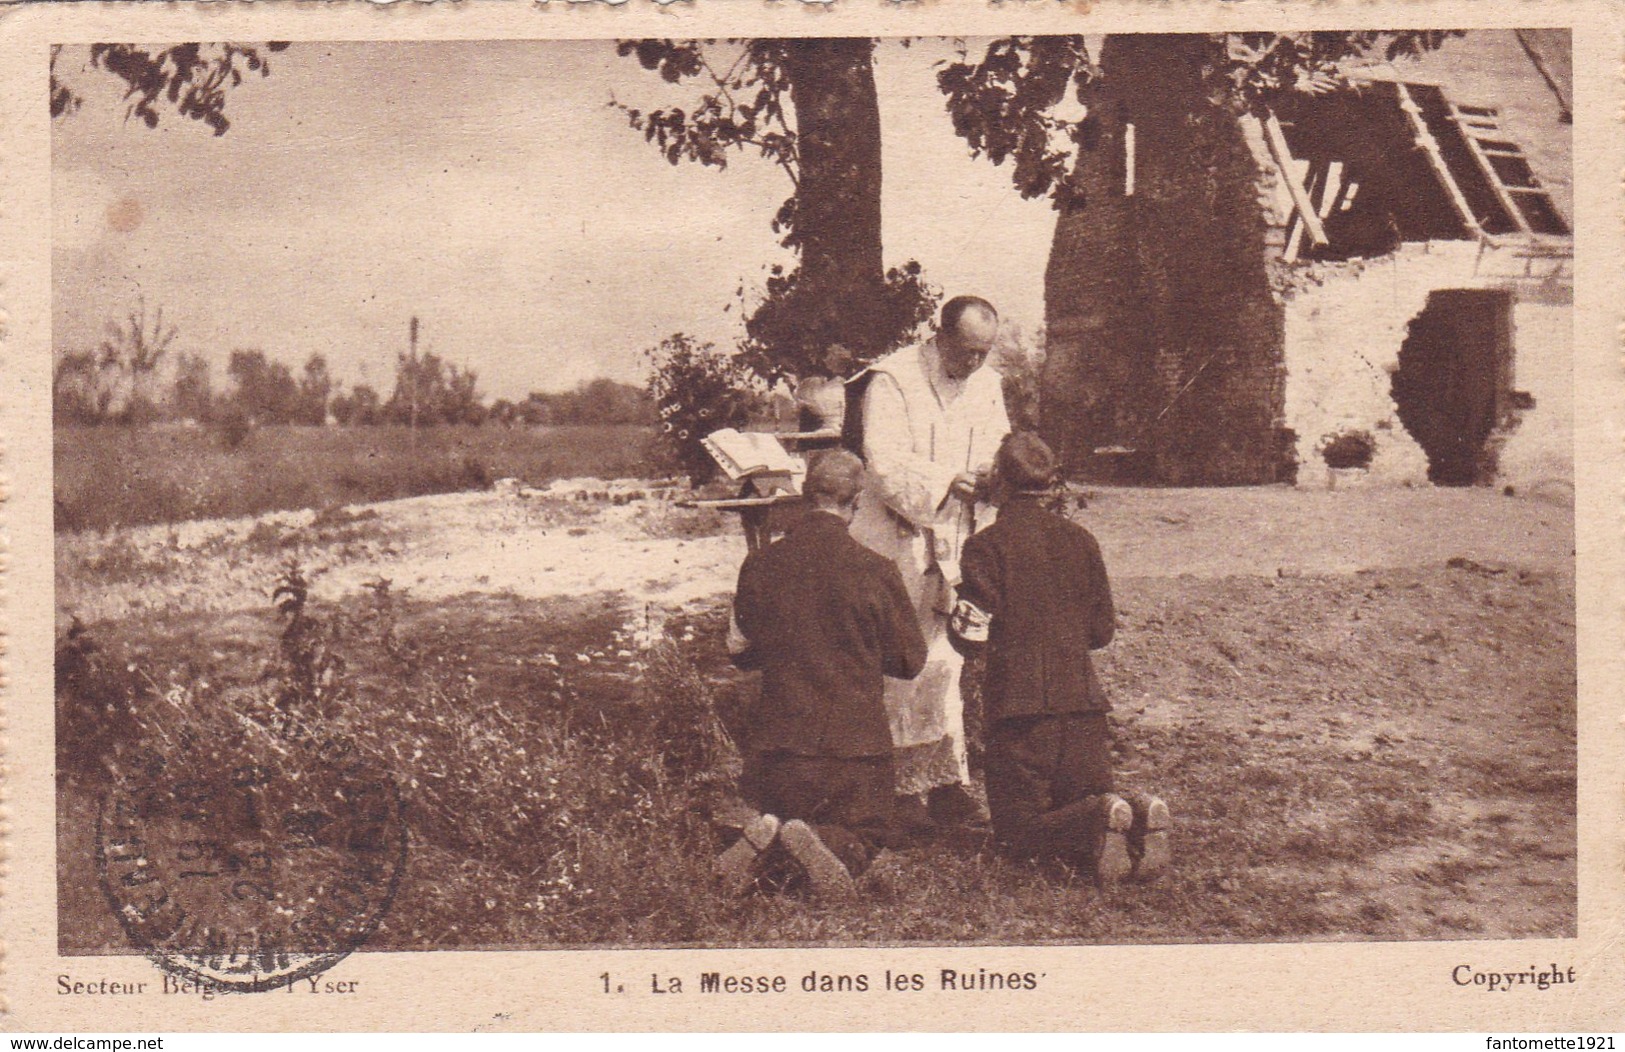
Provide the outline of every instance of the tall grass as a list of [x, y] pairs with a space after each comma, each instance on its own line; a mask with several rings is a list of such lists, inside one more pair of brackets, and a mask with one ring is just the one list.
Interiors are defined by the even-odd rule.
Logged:
[[337, 744], [368, 772], [386, 772], [401, 792], [414, 851], [435, 876], [409, 882], [395, 925], [379, 937], [394, 945], [496, 945], [702, 938], [722, 924], [727, 904], [705, 894], [717, 838], [697, 803], [725, 790], [738, 775], [739, 756], [718, 717], [709, 684], [670, 637], [643, 640], [636, 655], [582, 676], [580, 658], [607, 657], [599, 648], [547, 655], [493, 680], [465, 660], [484, 645], [465, 636], [454, 649], [442, 635], [402, 621], [387, 581], [374, 584], [365, 600], [317, 609], [302, 571], [290, 563], [274, 590], [278, 642], [261, 663], [235, 660], [205, 672], [186, 658], [138, 663], [110, 654], [76, 621], [59, 642], [58, 772], [69, 795], [129, 779], [139, 765], [183, 772], [195, 783], [227, 784], [233, 771], [252, 765], [301, 777], [299, 744], [309, 739]]
[[328, 428], [288, 426], [259, 428], [233, 449], [212, 432], [174, 427], [59, 428], [54, 432], [55, 522], [58, 530], [102, 529], [205, 518], [249, 516], [273, 510], [329, 506], [483, 488], [499, 477], [514, 477], [533, 484], [572, 476], [629, 477], [648, 474], [649, 430], [643, 427], [586, 425], [550, 428], [448, 427], [413, 431], [400, 427]]

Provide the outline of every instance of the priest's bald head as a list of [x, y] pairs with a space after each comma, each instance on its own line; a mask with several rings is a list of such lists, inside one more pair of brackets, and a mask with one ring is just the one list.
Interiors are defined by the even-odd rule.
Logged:
[[992, 349], [998, 333], [998, 313], [990, 303], [981, 297], [965, 295], [952, 298], [942, 308], [937, 341], [943, 369], [953, 380], [963, 380], [983, 365]]

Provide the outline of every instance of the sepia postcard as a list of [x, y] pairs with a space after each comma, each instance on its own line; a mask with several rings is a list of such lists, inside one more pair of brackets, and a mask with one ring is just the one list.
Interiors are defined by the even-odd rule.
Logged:
[[1625, 1027], [1625, 761], [1622, 706], [1621, 11], [1609, 3], [1180, 4], [849, 0], [257, 4], [0, 4], [0, 440], [4, 468], [2, 1025], [14, 1031], [1084, 1030], [1558, 1031], [1601, 1050]]

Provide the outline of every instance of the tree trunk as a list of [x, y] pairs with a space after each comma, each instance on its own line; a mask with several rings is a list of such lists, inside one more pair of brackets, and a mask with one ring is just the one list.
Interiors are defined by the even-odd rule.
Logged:
[[799, 178], [794, 228], [801, 255], [801, 282], [820, 315], [818, 327], [852, 350], [871, 351], [877, 338], [888, 334], [876, 331], [875, 317], [882, 304], [884, 285], [881, 220], [882, 164], [880, 118], [873, 64], [873, 41], [866, 38], [802, 39], [786, 43], [782, 63], [789, 78], [796, 125]]

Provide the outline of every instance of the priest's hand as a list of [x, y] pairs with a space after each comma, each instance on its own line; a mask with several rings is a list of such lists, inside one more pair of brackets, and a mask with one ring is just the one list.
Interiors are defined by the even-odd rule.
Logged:
[[987, 485], [986, 480], [980, 473], [970, 472], [964, 472], [955, 476], [950, 486], [950, 495], [968, 503], [972, 503], [984, 499]]

